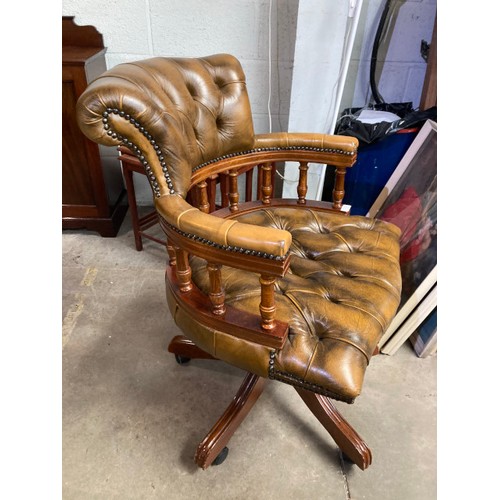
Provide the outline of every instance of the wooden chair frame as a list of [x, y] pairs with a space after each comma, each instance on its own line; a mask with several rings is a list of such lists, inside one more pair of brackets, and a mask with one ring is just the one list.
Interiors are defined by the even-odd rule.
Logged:
[[[288, 325], [275, 319], [274, 284], [276, 279], [286, 273], [290, 264], [290, 256], [274, 260], [260, 256], [223, 250], [191, 235], [184, 234], [160, 216], [160, 223], [167, 236], [169, 261], [166, 272], [166, 282], [178, 305], [204, 325], [220, 329], [232, 335], [280, 349], [288, 336]], [[348, 216], [349, 212], [342, 205], [346, 169], [353, 165], [356, 159], [355, 155], [348, 156], [332, 152], [316, 151], [312, 148], [285, 150], [277, 148], [269, 151], [255, 151], [219, 159], [193, 171], [190, 189], [187, 200], [202, 211], [224, 219], [266, 207], [312, 208], [322, 211], [333, 211]], [[227, 452], [227, 444], [264, 389], [266, 380], [249, 372], [229, 406], [198, 447], [194, 461], [203, 469], [223, 461]], [[334, 440], [345, 456], [363, 470], [371, 464], [372, 458], [371, 452], [363, 440], [340, 414], [329, 398], [296, 386], [300, 397]], [[243, 312], [225, 304], [220, 272], [222, 264], [260, 274], [261, 300], [259, 311], [254, 314]], [[332, 203], [307, 200], [307, 170], [310, 162], [334, 165], [336, 172]], [[299, 170], [297, 199], [274, 199], [276, 162], [297, 161]], [[216, 359], [182, 335], [171, 339], [168, 349], [181, 364], [190, 359]], [[204, 295], [191, 280], [189, 254], [194, 254], [206, 260], [210, 283], [210, 294]], [[239, 204], [238, 179], [239, 175], [245, 175], [245, 202]], [[252, 200], [253, 172], [257, 169], [257, 200]], [[217, 206], [217, 189], [220, 189], [220, 202]]]
[[[294, 374], [301, 370], [286, 368], [300, 359], [285, 359], [289, 327], [275, 300], [275, 283], [288, 272], [292, 261], [292, 236], [290, 231], [245, 222], [238, 216], [271, 207], [339, 213], [341, 219], [349, 216], [349, 208], [343, 205], [345, 171], [356, 162], [357, 139], [314, 133], [285, 132], [264, 134], [254, 134], [244, 73], [238, 60], [229, 54], [217, 54], [201, 58], [154, 58], [116, 66], [91, 83], [77, 102], [78, 124], [85, 135], [99, 144], [119, 146], [139, 160], [151, 186], [158, 220], [165, 234], [169, 263], [166, 270], [167, 300], [177, 323], [199, 346], [182, 336], [175, 337], [168, 347], [178, 360], [219, 357], [250, 372], [230, 406], [197, 449], [196, 462], [202, 468], [222, 460], [225, 445], [263, 390], [266, 378], [281, 380], [297, 388], [299, 395], [348, 457], [363, 470], [371, 464], [371, 453], [362, 440], [339, 414], [326, 395], [351, 403], [359, 393], [368, 355], [365, 349], [350, 351], [356, 358], [339, 353], [339, 367], [332, 365], [331, 355], [325, 362], [334, 373], [339, 368], [335, 379], [311, 372], [302, 378]], [[226, 300], [221, 266], [257, 274], [260, 285], [260, 301], [247, 300], [256, 311], [238, 310]], [[310, 163], [324, 164], [336, 169], [332, 203], [307, 200], [307, 176]], [[278, 161], [298, 163], [299, 176], [296, 199], [277, 199], [275, 179]], [[136, 163], [123, 169], [130, 195], [135, 199], [132, 175], [139, 168]], [[203, 278], [203, 291], [193, 282], [191, 264], [196, 263], [196, 278]], [[239, 177], [245, 175], [245, 202], [240, 203]], [[384, 310], [384, 319], [397, 305], [393, 295]], [[141, 221], [135, 217], [134, 229], [153, 223], [154, 217]], [[388, 264], [385, 272], [396, 281], [400, 278]], [[344, 364], [353, 366], [352, 378], [343, 374]], [[310, 354], [290, 347], [290, 357]], [[390, 238], [395, 257], [397, 235], [392, 231]], [[327, 236], [322, 236], [320, 245], [330, 250]], [[236, 288], [245, 288], [245, 283], [238, 282]], [[379, 332], [380, 320], [372, 334]], [[254, 173], [258, 184], [254, 193]]]

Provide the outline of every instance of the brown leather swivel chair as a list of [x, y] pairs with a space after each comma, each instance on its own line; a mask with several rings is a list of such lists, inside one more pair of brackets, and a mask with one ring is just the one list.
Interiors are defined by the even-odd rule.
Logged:
[[[155, 206], [168, 241], [169, 264], [166, 271], [167, 300], [172, 315], [185, 336], [175, 336], [168, 348], [181, 363], [190, 358], [212, 358], [225, 361], [248, 372], [237, 396], [198, 448], [195, 460], [203, 468], [224, 458], [228, 441], [261, 393], [267, 378], [291, 384], [348, 457], [364, 470], [371, 462], [371, 450], [334, 408], [330, 398], [351, 403], [360, 393], [366, 368], [378, 342], [396, 312], [400, 300], [399, 229], [388, 223], [346, 213], [342, 205], [345, 171], [356, 162], [357, 142], [355, 138], [307, 133], [255, 134], [243, 70], [235, 57], [221, 54], [202, 58], [154, 58], [116, 66], [92, 82], [80, 98], [77, 109], [80, 128], [91, 139], [106, 146], [121, 145], [133, 152], [143, 164], [152, 188]], [[327, 164], [337, 171], [332, 203], [306, 200], [308, 162]], [[275, 163], [284, 161], [296, 162], [300, 173], [297, 199], [273, 199]], [[238, 175], [246, 176], [246, 203], [239, 203]], [[257, 170], [257, 194], [252, 197], [253, 171]]]

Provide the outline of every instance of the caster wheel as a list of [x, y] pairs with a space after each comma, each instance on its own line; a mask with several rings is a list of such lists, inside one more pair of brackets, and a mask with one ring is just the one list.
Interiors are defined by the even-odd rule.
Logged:
[[212, 463], [213, 466], [219, 465], [223, 463], [227, 457], [229, 451], [227, 447], [224, 447], [219, 454]]
[[186, 364], [190, 361], [191, 358], [186, 357], [176, 354], [175, 357], [177, 363], [181, 365]]

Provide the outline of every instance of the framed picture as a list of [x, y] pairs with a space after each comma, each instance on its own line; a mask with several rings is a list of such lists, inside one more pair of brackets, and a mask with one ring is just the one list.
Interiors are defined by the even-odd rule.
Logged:
[[[421, 302], [411, 311], [402, 324], [397, 330], [395, 334], [384, 344], [381, 350], [382, 353], [390, 355], [395, 353], [407, 339], [413, 337], [432, 314], [435, 309], [437, 311], [437, 283]], [[436, 325], [437, 323], [437, 312], [436, 313]], [[418, 356], [420, 354], [416, 351]]]
[[[394, 319], [379, 343], [378, 348], [384, 353], [384, 345], [391, 340], [393, 345], [401, 345], [420, 324], [416, 324], [413, 331], [400, 328], [411, 313], [424, 299], [437, 282], [437, 123], [428, 119], [421, 129], [382, 191], [368, 212], [367, 216], [385, 220], [398, 226], [401, 230], [401, 249], [400, 260], [403, 284], [401, 303]], [[398, 330], [401, 330], [397, 339], [390, 338], [398, 335]], [[391, 353], [396, 352], [391, 348]]]
[[437, 354], [437, 306], [434, 309], [411, 336], [410, 338], [417, 356], [423, 358]]

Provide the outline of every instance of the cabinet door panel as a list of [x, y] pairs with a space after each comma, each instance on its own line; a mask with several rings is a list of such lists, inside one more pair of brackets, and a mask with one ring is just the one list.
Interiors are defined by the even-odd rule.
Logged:
[[63, 204], [87, 205], [95, 205], [96, 201], [93, 192], [91, 176], [89, 169], [87, 156], [84, 145], [86, 139], [79, 128], [76, 119], [75, 107], [77, 98], [73, 81], [62, 81], [62, 126], [63, 130], [62, 139], [62, 176], [64, 180], [62, 192], [62, 200]]

